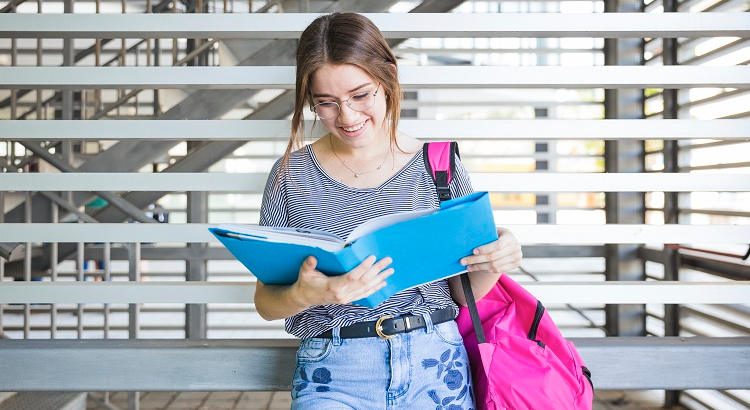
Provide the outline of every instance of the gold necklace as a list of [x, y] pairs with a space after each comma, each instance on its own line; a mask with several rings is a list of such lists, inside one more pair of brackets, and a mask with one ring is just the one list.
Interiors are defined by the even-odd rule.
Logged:
[[356, 172], [345, 163], [342, 158], [340, 158], [333, 148], [332, 137], [329, 137], [329, 144], [333, 153], [340, 162], [352, 173], [355, 178], [359, 178], [359, 176], [371, 173], [380, 170], [385, 162], [389, 154], [390, 150], [387, 151], [380, 164], [374, 169], [369, 171], [361, 172]]

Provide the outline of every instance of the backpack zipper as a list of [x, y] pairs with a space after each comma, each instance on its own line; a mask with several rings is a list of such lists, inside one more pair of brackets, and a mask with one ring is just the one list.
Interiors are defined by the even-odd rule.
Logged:
[[528, 335], [528, 339], [535, 341], [540, 347], [544, 348], [545, 344], [540, 340], [536, 340], [536, 336], [539, 324], [543, 316], [545, 308], [539, 300], [537, 300], [537, 305], [534, 319], [532, 323], [531, 328]]

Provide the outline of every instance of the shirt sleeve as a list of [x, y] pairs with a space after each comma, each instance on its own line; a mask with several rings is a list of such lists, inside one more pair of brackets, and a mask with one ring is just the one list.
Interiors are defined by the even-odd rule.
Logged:
[[455, 160], [455, 173], [452, 177], [449, 186], [452, 198], [456, 198], [468, 195], [474, 192], [468, 173], [457, 154]]
[[287, 201], [285, 178], [277, 178], [281, 162], [279, 158], [272, 168], [267, 180], [262, 199], [260, 212], [259, 225], [264, 226], [271, 226], [284, 227], [288, 226]]

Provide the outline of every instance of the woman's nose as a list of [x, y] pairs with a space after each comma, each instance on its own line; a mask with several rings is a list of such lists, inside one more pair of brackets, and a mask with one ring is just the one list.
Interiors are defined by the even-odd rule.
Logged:
[[341, 103], [339, 111], [339, 116], [340, 122], [346, 125], [351, 125], [351, 123], [347, 121], [349, 120], [358, 118], [359, 112], [353, 109], [346, 103]]

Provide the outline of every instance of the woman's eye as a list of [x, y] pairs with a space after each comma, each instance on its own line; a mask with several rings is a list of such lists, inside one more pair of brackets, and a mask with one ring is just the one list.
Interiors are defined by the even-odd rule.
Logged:
[[318, 106], [326, 108], [327, 107], [331, 107], [335, 105], [335, 103], [333, 102], [320, 102], [322, 103], [318, 103]]
[[353, 95], [353, 99], [358, 100], [360, 100], [365, 98], [371, 93], [367, 92], [365, 93], [358, 94], [354, 96]]

